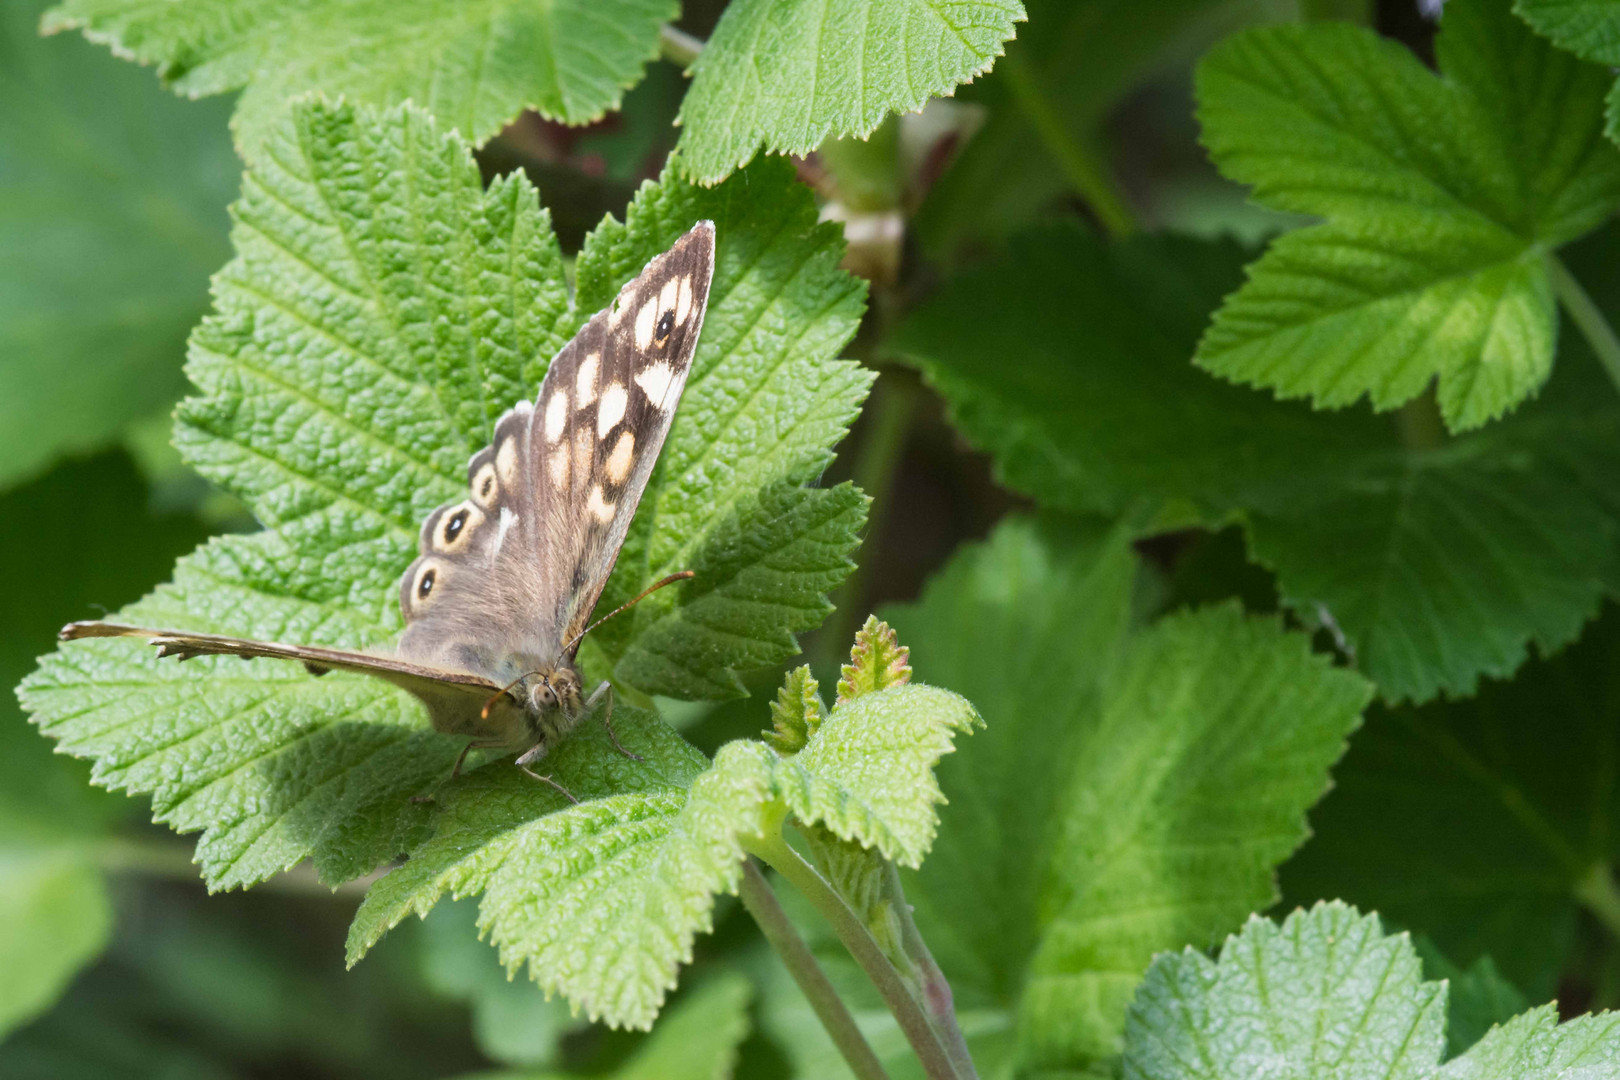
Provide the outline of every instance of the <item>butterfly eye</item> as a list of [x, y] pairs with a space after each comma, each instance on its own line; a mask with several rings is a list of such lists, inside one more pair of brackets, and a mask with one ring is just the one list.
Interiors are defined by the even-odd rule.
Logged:
[[453, 515], [447, 520], [444, 530], [444, 540], [447, 545], [452, 544], [461, 533], [468, 519], [469, 511], [464, 508]]
[[675, 320], [673, 310], [667, 310], [660, 316], [655, 329], [655, 342], [659, 345], [664, 344], [668, 339], [673, 329]]
[[418, 582], [417, 591], [418, 598], [425, 600], [431, 592], [436, 582], [436, 570], [430, 567], [422, 575]]

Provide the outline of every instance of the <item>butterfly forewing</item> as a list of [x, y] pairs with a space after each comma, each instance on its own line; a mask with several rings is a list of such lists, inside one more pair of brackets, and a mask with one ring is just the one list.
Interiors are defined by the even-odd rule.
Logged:
[[409, 624], [400, 652], [486, 674], [498, 681], [516, 678], [526, 662], [559, 660], [584, 627], [605, 585], [674, 417], [699, 338], [713, 269], [713, 226], [703, 221], [652, 262], [554, 358], [534, 403], [522, 403], [497, 421], [493, 442], [469, 463], [469, 498], [436, 510], [424, 524], [420, 557], [401, 581], [401, 603]]

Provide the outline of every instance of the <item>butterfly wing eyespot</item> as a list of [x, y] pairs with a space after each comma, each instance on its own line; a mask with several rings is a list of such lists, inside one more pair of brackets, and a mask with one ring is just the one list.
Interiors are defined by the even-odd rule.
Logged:
[[668, 309], [659, 317], [654, 334], [654, 342], [657, 346], [661, 347], [667, 343], [675, 325], [675, 313], [673, 309]]

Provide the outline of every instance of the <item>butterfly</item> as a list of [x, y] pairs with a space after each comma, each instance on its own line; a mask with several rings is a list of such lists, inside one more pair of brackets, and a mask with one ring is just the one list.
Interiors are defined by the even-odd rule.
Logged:
[[[672, 423], [699, 341], [714, 265], [714, 223], [703, 220], [652, 261], [564, 346], [548, 367], [535, 402], [521, 401], [497, 420], [491, 442], [469, 461], [467, 497], [436, 509], [423, 521], [418, 556], [401, 578], [399, 599], [406, 626], [394, 656], [91, 621], [64, 626], [60, 638], [137, 637], [182, 660], [206, 653], [299, 661], [316, 676], [334, 669], [371, 675], [408, 691], [423, 703], [436, 730], [469, 738], [452, 777], [474, 747], [522, 750], [516, 764], [538, 779], [566, 789], [530, 769], [611, 691], [605, 680], [586, 698], [575, 658]], [[692, 573], [682, 572], [655, 584], [636, 599]]]

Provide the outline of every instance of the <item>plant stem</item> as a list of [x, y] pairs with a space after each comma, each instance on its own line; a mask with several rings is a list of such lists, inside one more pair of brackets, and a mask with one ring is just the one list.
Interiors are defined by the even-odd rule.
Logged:
[[660, 26], [659, 49], [661, 58], [683, 68], [689, 67], [698, 57], [704, 46], [703, 41], [667, 23]]
[[913, 918], [913, 909], [905, 897], [896, 865], [886, 861], [883, 891], [899, 921], [902, 933], [901, 946], [915, 967], [922, 993], [922, 1003], [960, 1075], [971, 1076], [975, 1073], [970, 1052], [955, 1013], [954, 997], [948, 982], [928, 948]]
[[1620, 339], [1598, 306], [1574, 276], [1554, 254], [1549, 252], [1545, 257], [1545, 264], [1551, 277], [1556, 294], [1565, 310], [1581, 332], [1618, 390], [1620, 390]]
[[970, 1062], [967, 1072], [960, 1072], [920, 1001], [911, 993], [901, 975], [857, 915], [821, 874], [784, 840], [779, 825], [750, 845], [752, 852], [774, 868], [820, 912], [881, 995], [922, 1064], [925, 1075], [932, 1080], [978, 1080]]
[[1045, 96], [1038, 82], [1019, 55], [1010, 54], [1003, 57], [996, 68], [1004, 77], [1016, 103], [1033, 126], [1046, 149], [1076, 192], [1086, 201], [1109, 236], [1116, 239], [1137, 231], [1134, 215], [1109, 176], [1104, 166], [1073, 134], [1063, 118]]
[[743, 903], [798, 985], [853, 1073], [860, 1080], [888, 1080], [887, 1073], [842, 1000], [783, 910], [755, 860], [751, 857], [745, 861], [740, 896]]
[[1599, 862], [1575, 884], [1574, 895], [1598, 920], [1613, 938], [1620, 939], [1620, 888], [1616, 884], [1611, 868], [1607, 862]]

